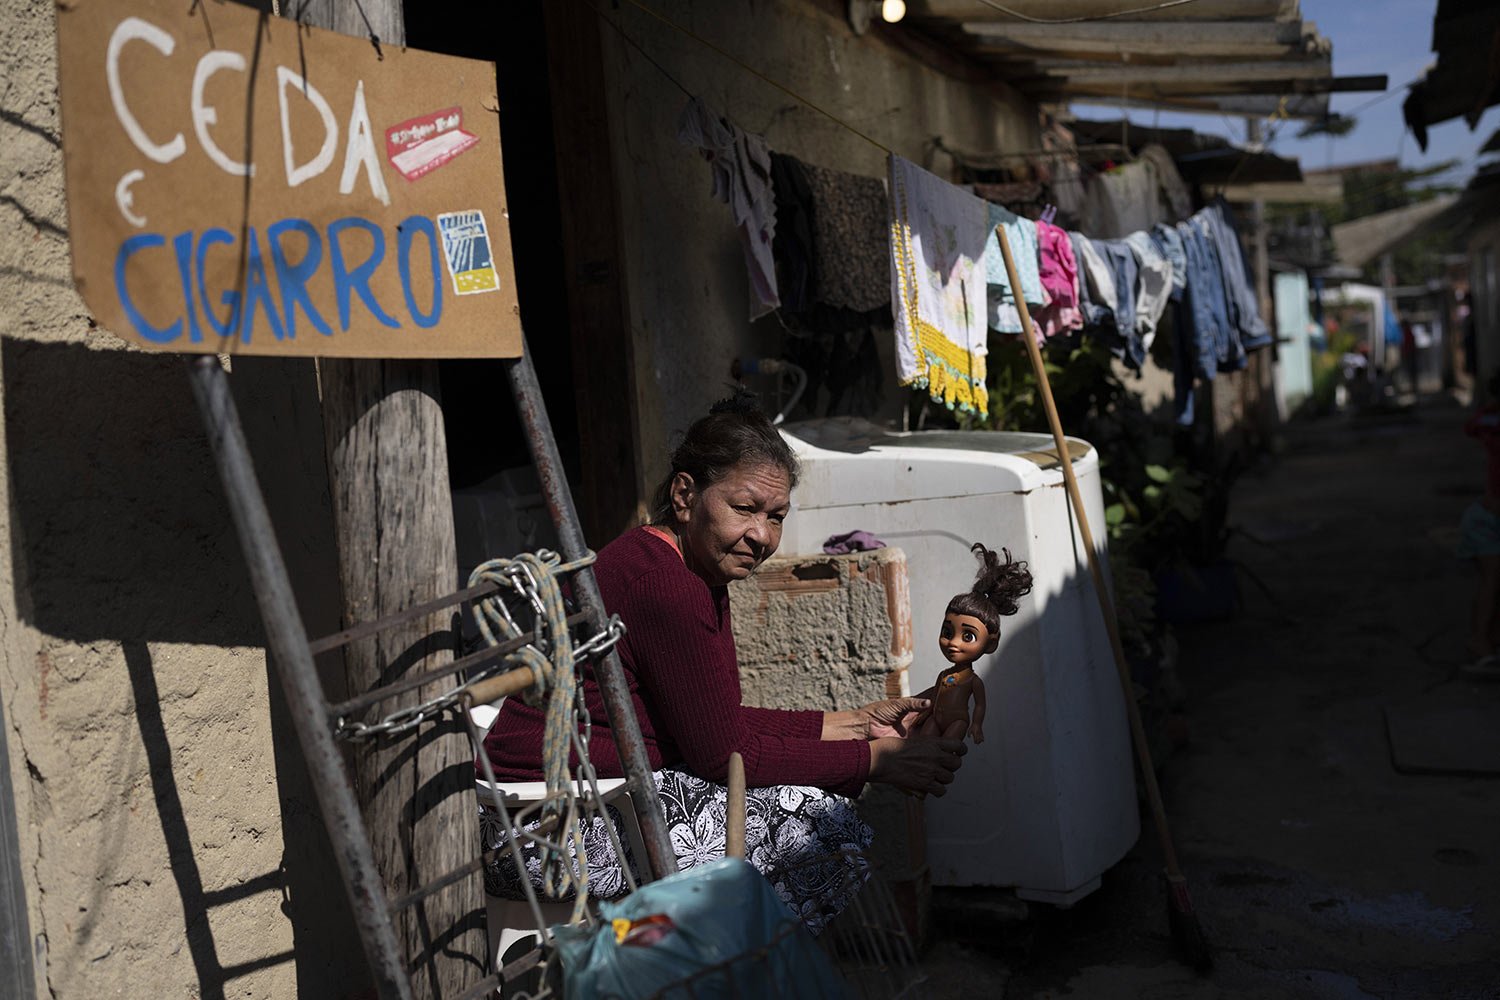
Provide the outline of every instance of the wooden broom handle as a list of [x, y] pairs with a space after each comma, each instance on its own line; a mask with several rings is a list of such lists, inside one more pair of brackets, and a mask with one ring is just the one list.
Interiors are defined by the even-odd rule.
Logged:
[[1133, 741], [1142, 772], [1169, 879], [1181, 879], [1181, 875], [1141, 717], [1134, 693], [1130, 671], [1119, 635], [1116, 615], [1097, 555], [1083, 502], [1039, 347], [1037, 343], [1010, 246], [1002, 224], [995, 229], [1013, 296], [1021, 319], [1022, 337], [1038, 383], [1044, 408], [1055, 443], [1068, 494], [1079, 528], [1120, 679]]

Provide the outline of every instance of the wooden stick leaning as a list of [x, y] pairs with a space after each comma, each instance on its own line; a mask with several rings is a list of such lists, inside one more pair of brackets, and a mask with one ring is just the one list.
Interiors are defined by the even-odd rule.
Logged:
[[[1036, 377], [1050, 428], [1053, 435], [1070, 502], [1076, 517], [1118, 672], [1134, 744], [1164, 859], [1169, 889], [1180, 897], [1179, 908], [1191, 915], [1191, 904], [1186, 895], [1186, 880], [1179, 867], [1134, 690], [1129, 668], [1120, 639], [1115, 611], [1098, 558], [1081, 495], [1027, 306], [1021, 295], [1017, 294], [1015, 300], [1022, 324], [1022, 337]], [[995, 228], [1011, 289], [1020, 289], [1021, 285], [1010, 247], [1002, 225]]]
[[745, 859], [746, 853], [746, 825], [747, 821], [746, 782], [743, 758], [738, 752], [732, 752], [729, 759], [727, 784], [728, 788], [726, 823], [726, 856]]

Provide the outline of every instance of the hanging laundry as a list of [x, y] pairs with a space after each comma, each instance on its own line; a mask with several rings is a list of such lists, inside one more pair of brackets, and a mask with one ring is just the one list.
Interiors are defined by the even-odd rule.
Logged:
[[1161, 145], [1152, 143], [1144, 147], [1136, 154], [1138, 162], [1144, 163], [1152, 175], [1158, 199], [1164, 212], [1164, 220], [1176, 221], [1188, 217], [1192, 211], [1192, 200], [1188, 189], [1180, 174], [1170, 153]]
[[803, 164], [813, 200], [813, 234], [815, 253], [813, 301], [827, 305], [862, 312], [889, 307], [890, 282], [889, 261], [885, 249], [889, 212], [885, 184], [879, 179]]
[[683, 110], [678, 121], [678, 139], [684, 144], [697, 147], [712, 169], [712, 196], [731, 206], [734, 219], [738, 226], [749, 278], [751, 304], [750, 319], [759, 318], [780, 305], [772, 247], [776, 219], [770, 154], [763, 137], [743, 132], [694, 96]]
[[1082, 328], [1084, 321], [1079, 306], [1079, 283], [1078, 266], [1068, 234], [1063, 230], [1047, 222], [1037, 220], [1036, 225], [1039, 252], [1038, 265], [1040, 281], [1049, 300], [1048, 304], [1038, 308], [1032, 315], [1037, 327], [1043, 337], [1051, 337]]
[[1081, 225], [1094, 238], [1120, 238], [1134, 231], [1150, 229], [1156, 222], [1163, 220], [1157, 196], [1155, 173], [1143, 163], [1132, 162], [1092, 177], [1085, 194]]
[[1182, 426], [1191, 426], [1195, 419], [1194, 385], [1198, 379], [1212, 380], [1218, 372], [1218, 341], [1227, 323], [1221, 287], [1215, 288], [1210, 263], [1196, 224], [1191, 221], [1184, 221], [1169, 229], [1176, 234], [1184, 253], [1184, 291], [1175, 316], [1174, 399], [1176, 422]]
[[990, 203], [988, 207], [988, 234], [985, 247], [988, 317], [989, 326], [1001, 333], [1020, 333], [1022, 329], [1020, 315], [994, 229], [1003, 225], [1021, 285], [1021, 296], [1029, 306], [1039, 307], [1047, 303], [1039, 276], [1037, 231], [1035, 223], [1016, 214], [1001, 206]]
[[1215, 336], [1217, 370], [1223, 372], [1236, 371], [1245, 367], [1247, 360], [1233, 316], [1233, 305], [1225, 279], [1225, 270], [1216, 241], [1210, 229], [1210, 224], [1204, 213], [1199, 212], [1188, 221], [1196, 237], [1198, 246], [1205, 262], [1206, 280]]
[[1138, 272], [1135, 304], [1136, 328], [1144, 353], [1149, 353], [1162, 315], [1165, 310], [1171, 292], [1173, 269], [1167, 258], [1159, 252], [1149, 236], [1143, 232], [1135, 232], [1126, 237], [1124, 242], [1135, 255]]
[[776, 226], [773, 242], [773, 254], [781, 309], [790, 312], [800, 312], [810, 304], [812, 289], [815, 283], [815, 247], [813, 231], [813, 195], [804, 164], [792, 157], [771, 152], [771, 173], [775, 202]]
[[1117, 298], [1113, 273], [1088, 238], [1078, 233], [1068, 233], [1078, 266], [1080, 294], [1080, 309], [1084, 322], [1084, 328], [1105, 336], [1117, 335], [1118, 329], [1113, 309]]
[[1181, 236], [1173, 226], [1163, 223], [1157, 223], [1148, 234], [1156, 248], [1172, 264], [1172, 284], [1171, 299], [1174, 303], [1180, 300], [1186, 287], [1186, 262], [1185, 251]]
[[1110, 273], [1115, 294], [1113, 305], [1113, 332], [1106, 328], [1104, 335], [1110, 350], [1134, 370], [1139, 370], [1146, 356], [1136, 318], [1136, 292], [1139, 270], [1134, 253], [1127, 244], [1119, 240], [1089, 240], [1092, 250]]
[[986, 326], [986, 290], [984, 257], [989, 215], [985, 202], [894, 154], [889, 158], [891, 223], [889, 233], [892, 298], [899, 383], [927, 388], [933, 398], [958, 411], [988, 413], [988, 399], [985, 384]]
[[1244, 349], [1251, 350], [1265, 346], [1271, 342], [1267, 327], [1260, 315], [1254, 284], [1242, 252], [1232, 211], [1224, 199], [1220, 198], [1197, 214], [1204, 220], [1206, 233], [1214, 241], [1223, 271], [1224, 284], [1230, 308], [1230, 318], [1239, 333]]

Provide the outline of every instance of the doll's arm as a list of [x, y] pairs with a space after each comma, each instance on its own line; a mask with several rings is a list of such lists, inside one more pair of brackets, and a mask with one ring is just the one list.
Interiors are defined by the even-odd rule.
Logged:
[[973, 676], [973, 684], [972, 693], [974, 705], [969, 732], [973, 742], [977, 745], [984, 741], [982, 726], [986, 711], [986, 696], [984, 683], [977, 673]]

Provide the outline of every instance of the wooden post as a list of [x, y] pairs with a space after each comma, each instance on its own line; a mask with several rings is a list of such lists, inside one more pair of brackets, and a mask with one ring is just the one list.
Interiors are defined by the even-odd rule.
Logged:
[[[319, 367], [325, 434], [346, 623], [364, 622], [454, 590], [457, 569], [446, 448], [435, 361], [324, 360]], [[350, 756], [355, 789], [389, 896], [394, 899], [470, 860], [480, 845], [470, 748], [465, 732], [454, 726], [429, 724], [400, 740], [359, 745]], [[482, 877], [476, 873], [393, 916], [412, 976], [413, 996], [427, 1000], [457, 997], [483, 977], [487, 964]], [[441, 613], [346, 647], [345, 667], [350, 693], [452, 660], [455, 637], [452, 613]], [[286, 11], [305, 23], [377, 40], [379, 45], [401, 46], [406, 41], [400, 0], [309, 0]], [[424, 701], [451, 685], [451, 679], [417, 692]]]
[[[1256, 298], [1260, 312], [1274, 341], [1269, 348], [1253, 354], [1247, 374], [1251, 377], [1254, 389], [1252, 416], [1259, 444], [1264, 448], [1269, 448], [1279, 420], [1275, 399], [1275, 365], [1280, 351], [1275, 343], [1276, 329], [1270, 283], [1268, 248], [1268, 232], [1265, 216], [1265, 201], [1257, 197], [1251, 202], [1252, 256]], [[1264, 142], [1263, 126], [1260, 118], [1247, 118], [1247, 138], [1252, 149]]]

